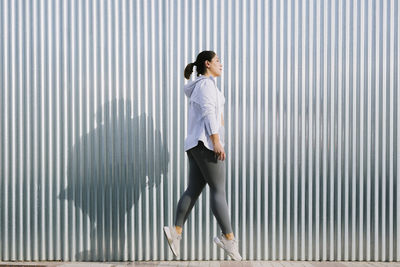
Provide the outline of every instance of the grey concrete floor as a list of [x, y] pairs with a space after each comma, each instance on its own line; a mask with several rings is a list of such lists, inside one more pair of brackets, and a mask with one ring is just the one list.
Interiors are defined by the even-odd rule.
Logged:
[[77, 262], [71, 263], [73, 262], [0, 262], [0, 267], [12, 266], [13, 267], [18, 266], [23, 267], [27, 266], [54, 267], [127, 267], [131, 266], [154, 267], [178, 266], [199, 267], [255, 267], [331, 267], [389, 267], [400, 266], [400, 262], [347, 262], [339, 261], [335, 262], [305, 261], [243, 261], [239, 262], [233, 261], [139, 261], [141, 262], [113, 263]]

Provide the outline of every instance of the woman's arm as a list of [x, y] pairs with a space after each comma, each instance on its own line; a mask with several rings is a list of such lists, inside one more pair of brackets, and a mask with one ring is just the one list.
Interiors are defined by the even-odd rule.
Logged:
[[191, 98], [199, 107], [206, 126], [207, 133], [212, 141], [215, 153], [219, 156], [219, 159], [224, 160], [225, 158], [225, 152], [220, 141], [218, 131], [219, 133], [219, 126], [217, 121], [216, 106], [217, 102], [216, 95], [216, 90], [215, 86], [211, 80], [205, 80], [194, 93]]
[[219, 133], [219, 126], [217, 121], [216, 106], [217, 102], [216, 95], [216, 90], [215, 86], [211, 80], [207, 79], [200, 83], [198, 88], [194, 91], [190, 99], [198, 105], [201, 112], [201, 115], [204, 120], [208, 136]]

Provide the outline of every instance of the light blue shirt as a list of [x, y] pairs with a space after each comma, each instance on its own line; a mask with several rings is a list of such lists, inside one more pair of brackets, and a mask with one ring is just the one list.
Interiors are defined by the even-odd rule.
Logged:
[[219, 134], [219, 139], [222, 146], [224, 147], [224, 140], [225, 130], [222, 124], [222, 119], [224, 108], [225, 98], [222, 92], [217, 88], [215, 80], [213, 76], [205, 77], [207, 76], [199, 75], [195, 80], [191, 81], [184, 86], [185, 95], [189, 98], [187, 136], [185, 139], [184, 150], [186, 151], [196, 146], [200, 140], [203, 141], [204, 145], [210, 150], [214, 150], [213, 144], [210, 135], [215, 134]]

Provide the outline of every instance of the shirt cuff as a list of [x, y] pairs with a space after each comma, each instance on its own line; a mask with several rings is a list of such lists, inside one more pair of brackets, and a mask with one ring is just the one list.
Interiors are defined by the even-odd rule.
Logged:
[[208, 135], [217, 134], [219, 129], [218, 128], [218, 124], [216, 120], [214, 115], [212, 114], [208, 114], [204, 119], [207, 131]]

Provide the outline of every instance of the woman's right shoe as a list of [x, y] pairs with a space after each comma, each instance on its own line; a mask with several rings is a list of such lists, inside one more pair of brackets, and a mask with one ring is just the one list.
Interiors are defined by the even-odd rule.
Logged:
[[164, 226], [164, 233], [167, 240], [170, 248], [173, 253], [176, 257], [179, 257], [180, 247], [180, 240], [182, 239], [182, 235], [177, 233], [176, 228], [173, 226]]
[[242, 260], [242, 258], [238, 251], [238, 243], [236, 239], [230, 240], [227, 239], [224, 234], [222, 234], [219, 236], [214, 237], [214, 242], [221, 248], [225, 250], [225, 251], [233, 260], [240, 261]]

